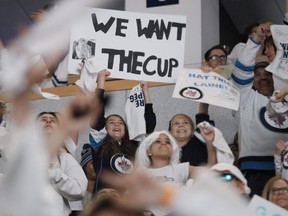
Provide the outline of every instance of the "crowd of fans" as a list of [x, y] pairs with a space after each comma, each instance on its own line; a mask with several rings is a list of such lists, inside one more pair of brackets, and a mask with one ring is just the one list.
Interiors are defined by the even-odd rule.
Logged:
[[[191, 215], [193, 204], [187, 207], [183, 204], [189, 201], [193, 202], [193, 188], [198, 186], [197, 177], [199, 173], [207, 172], [207, 182], [220, 184], [247, 206], [253, 195], [258, 195], [288, 211], [288, 136], [287, 111], [282, 113], [270, 109], [276, 104], [282, 104], [281, 109], [287, 104], [285, 97], [288, 92], [287, 80], [274, 71], [269, 71], [269, 66], [277, 57], [277, 45], [273, 39], [277, 37], [277, 31], [272, 31], [273, 27], [271, 22], [253, 24], [249, 27], [247, 41], [237, 44], [230, 54], [222, 45], [215, 45], [205, 53], [202, 71], [206, 73], [213, 71], [232, 81], [241, 93], [239, 112], [240, 119], [239, 126], [233, 145], [228, 145], [217, 125], [209, 116], [209, 105], [200, 103], [195, 125], [190, 117], [181, 112], [173, 116], [166, 115], [170, 120], [166, 130], [155, 131], [157, 119], [149, 93], [149, 88], [147, 82], [140, 82], [145, 107], [142, 116], [146, 130], [145, 136], [140, 140], [132, 140], [129, 135], [129, 127], [124, 118], [116, 113], [109, 116], [105, 116], [105, 91], [105, 83], [110, 74], [107, 70], [98, 71], [97, 87], [94, 93], [86, 93], [82, 91], [60, 112], [45, 111], [39, 114], [36, 119], [32, 119], [28, 102], [29, 87], [33, 86], [40, 78], [36, 79], [32, 69], [27, 72], [28, 86], [15, 94], [11, 99], [11, 108], [9, 112], [9, 119], [5, 118], [8, 112], [6, 102], [0, 101], [0, 194], [1, 210], [4, 215], [12, 215], [17, 210], [7, 207], [6, 201], [18, 202], [15, 196], [22, 198], [16, 192], [29, 185], [23, 176], [27, 175], [27, 178], [40, 179], [44, 185], [34, 185], [35, 191], [25, 195], [27, 200], [34, 198], [40, 203], [37, 209], [45, 215], [68, 215], [98, 216], [151, 215]], [[75, 160], [78, 132], [89, 126], [89, 143], [83, 144], [80, 161]], [[21, 166], [27, 169], [37, 166], [41, 171], [35, 174], [43, 177], [34, 178], [33, 173], [20, 171]], [[43, 10], [32, 14], [34, 20], [43, 19]], [[34, 156], [33, 154], [44, 154], [34, 161], [28, 159]], [[43, 149], [32, 147], [38, 143], [43, 143]], [[25, 151], [18, 146], [29, 144]], [[18, 166], [17, 162], [21, 163], [17, 169], [12, 169]], [[37, 212], [36, 207], [30, 211]], [[209, 207], [202, 212], [209, 211]], [[22, 186], [16, 185], [24, 182]], [[203, 186], [203, 191], [208, 190]]]

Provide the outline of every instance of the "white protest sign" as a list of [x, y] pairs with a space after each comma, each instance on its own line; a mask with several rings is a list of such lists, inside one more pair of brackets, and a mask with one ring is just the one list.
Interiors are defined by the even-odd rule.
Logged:
[[235, 110], [238, 110], [239, 107], [240, 95], [239, 91], [236, 89], [232, 82], [226, 79], [222, 76], [214, 72], [205, 73], [198, 69], [182, 69], [182, 70], [177, 79], [173, 94], [173, 97], [178, 98], [187, 99], [191, 99], [198, 102], [201, 102], [210, 104]]
[[256, 216], [286, 216], [288, 215], [288, 211], [260, 197], [256, 195], [255, 194], [250, 202], [248, 207], [251, 213]]
[[84, 58], [94, 65], [96, 71], [103, 69], [108, 69], [111, 73], [111, 77], [125, 79], [164, 82], [172, 83], [176, 81], [178, 69], [183, 67], [186, 24], [186, 16], [148, 14], [90, 8], [86, 8], [86, 15], [74, 25], [71, 31], [70, 49], [69, 56], [69, 73], [75, 73], [79, 64]]

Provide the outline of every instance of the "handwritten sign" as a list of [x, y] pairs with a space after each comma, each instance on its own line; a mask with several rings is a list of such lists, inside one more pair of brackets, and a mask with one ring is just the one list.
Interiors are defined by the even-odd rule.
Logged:
[[239, 107], [240, 95], [239, 91], [235, 88], [232, 82], [226, 79], [220, 75], [214, 72], [206, 73], [203, 72], [199, 69], [183, 69], [178, 78], [173, 93], [173, 97], [178, 98], [187, 99], [191, 99], [198, 102], [201, 102], [210, 104], [235, 110], [238, 110]]
[[248, 207], [252, 215], [259, 216], [286, 216], [288, 215], [288, 211], [270, 202], [263, 198], [256, 195], [255, 194], [250, 202]]
[[74, 73], [83, 59], [90, 61], [96, 71], [103, 69], [108, 69], [111, 73], [111, 77], [125, 79], [164, 82], [172, 83], [176, 81], [178, 70], [183, 67], [185, 34], [186, 26], [186, 17], [182, 16], [177, 16], [148, 14], [109, 10], [91, 8], [87, 8], [87, 13], [79, 22], [74, 25], [71, 32], [71, 36], [69, 58], [69, 73]]

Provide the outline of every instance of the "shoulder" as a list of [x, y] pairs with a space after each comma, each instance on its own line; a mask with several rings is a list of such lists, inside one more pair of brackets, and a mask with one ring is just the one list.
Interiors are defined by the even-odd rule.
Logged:
[[76, 166], [74, 165], [78, 166], [79, 165], [81, 167], [80, 165], [73, 156], [69, 153], [63, 150], [61, 150], [59, 154], [59, 156], [61, 167], [66, 166], [64, 167], [71, 166]]

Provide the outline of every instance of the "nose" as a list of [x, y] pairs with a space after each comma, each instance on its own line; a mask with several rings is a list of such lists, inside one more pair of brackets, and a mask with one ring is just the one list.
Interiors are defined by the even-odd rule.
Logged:
[[46, 123], [51, 123], [51, 121], [52, 120], [48, 119], [47, 118]]

